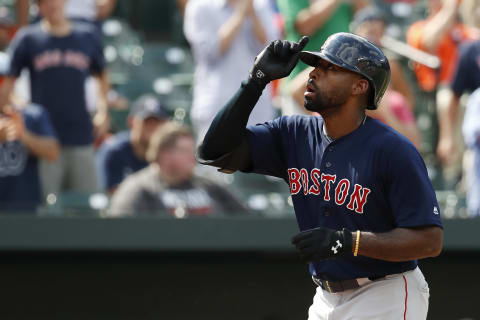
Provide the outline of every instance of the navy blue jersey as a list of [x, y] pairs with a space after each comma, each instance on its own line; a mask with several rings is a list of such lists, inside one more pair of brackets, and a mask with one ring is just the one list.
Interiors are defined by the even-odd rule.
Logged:
[[460, 48], [458, 64], [456, 72], [451, 84], [451, 88], [456, 95], [459, 96], [466, 92], [472, 92], [480, 87], [480, 41], [465, 43]]
[[[41, 202], [40, 186], [38, 172], [38, 161], [37, 157], [33, 156], [20, 141], [6, 142], [0, 144], [0, 210], [7, 213], [20, 210], [28, 212], [34, 210], [37, 205]], [[51, 137], [55, 137], [55, 133], [50, 121], [48, 114], [42, 107], [35, 105], [31, 105], [22, 111], [24, 119], [25, 127], [31, 132], [40, 136]]]
[[97, 154], [97, 164], [101, 183], [104, 190], [108, 190], [115, 187], [121, 183], [128, 175], [146, 167], [149, 164], [144, 160], [137, 157], [134, 152], [130, 140], [130, 134], [128, 130], [117, 134], [105, 142], [99, 150]]
[[[345, 228], [353, 231], [358, 230], [376, 232], [386, 232], [398, 227], [411, 227], [432, 225], [441, 226], [439, 207], [423, 160], [413, 145], [405, 138], [389, 127], [376, 120], [369, 118], [356, 130], [330, 143], [326, 141], [322, 131], [323, 121], [322, 117], [304, 116], [293, 116], [280, 118], [264, 124], [248, 127], [248, 138], [253, 164], [252, 172], [270, 175], [282, 178], [289, 184], [298, 224], [301, 231], [321, 226], [338, 230]], [[356, 257], [350, 256], [309, 264], [312, 275], [328, 280], [340, 280], [398, 273], [413, 269], [418, 261], [390, 262], [364, 257]]]
[[90, 25], [74, 24], [72, 31], [69, 35], [61, 37], [54, 36], [43, 30], [40, 23], [20, 29], [9, 47], [9, 54], [11, 59], [9, 75], [17, 77], [24, 68], [28, 68], [30, 75], [31, 101], [44, 106], [50, 114], [52, 122], [62, 145], [74, 146], [91, 144], [93, 141], [92, 122], [86, 106], [85, 91], [85, 81], [90, 74], [97, 74], [102, 72], [105, 64], [101, 42], [97, 34]]

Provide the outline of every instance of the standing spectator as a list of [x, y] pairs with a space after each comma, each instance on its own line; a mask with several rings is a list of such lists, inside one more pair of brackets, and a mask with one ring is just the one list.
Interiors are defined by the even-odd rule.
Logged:
[[456, 151], [454, 138], [456, 125], [458, 118], [460, 99], [464, 93], [470, 93], [480, 87], [480, 41], [475, 41], [461, 45], [457, 68], [450, 87], [453, 92], [450, 98], [447, 109], [439, 120], [440, 122], [440, 139], [438, 144], [437, 153], [439, 158], [443, 163], [448, 164], [453, 162]]
[[[318, 51], [330, 34], [341, 32], [348, 32], [350, 23], [355, 12], [366, 4], [366, 1], [362, 0], [342, 1], [344, 0], [277, 0], [278, 7], [285, 20], [285, 35], [287, 40], [294, 41], [298, 41], [302, 35], [309, 36], [310, 40], [306, 47], [306, 50]], [[303, 107], [303, 89], [298, 100], [296, 95], [298, 88], [304, 88], [305, 81], [308, 79], [308, 72], [301, 73], [308, 67], [303, 62], [299, 62], [295, 67], [287, 79], [282, 83], [281, 92], [283, 97], [281, 106], [283, 114], [308, 113]]]
[[195, 149], [195, 143], [193, 135], [190, 129], [174, 122], [170, 122], [158, 128], [152, 137], [147, 154], [149, 166], [129, 176], [119, 187], [113, 196], [110, 211], [111, 216], [139, 215], [146, 214], [152, 215], [166, 212], [177, 217], [194, 216], [219, 216], [244, 212], [245, 208], [235, 197], [224, 188], [205, 178], [198, 176], [194, 173], [196, 162], [194, 155]]
[[463, 122], [463, 135], [465, 144], [471, 153], [470, 163], [468, 163], [465, 169], [466, 173], [467, 207], [470, 216], [480, 216], [480, 89], [477, 89], [470, 97], [466, 106], [465, 116]]
[[[202, 138], [205, 134], [216, 113], [237, 89], [238, 84], [245, 75], [245, 69], [268, 42], [279, 37], [279, 33], [275, 27], [274, 20], [274, 11], [269, 0], [197, 0], [187, 2], [184, 21], [184, 29], [185, 35], [192, 48], [196, 66], [194, 84], [194, 93], [191, 118], [197, 136]], [[271, 98], [271, 93], [268, 89], [262, 96], [259, 103], [260, 107], [253, 112], [250, 118], [250, 123], [264, 122], [273, 118], [274, 114]]]
[[[109, 121], [106, 98], [109, 87], [101, 42], [94, 30], [88, 25], [72, 24], [64, 15], [64, 0], [38, 0], [39, 11], [44, 18], [39, 23], [25, 27], [18, 32], [9, 49], [11, 61], [9, 73], [0, 96], [0, 107], [5, 104], [22, 69], [28, 69], [30, 77], [31, 102], [45, 106], [49, 114], [61, 145], [61, 154], [55, 163], [42, 162], [40, 172], [42, 179], [42, 187], [45, 194], [58, 193], [64, 190], [83, 192], [94, 192], [98, 187], [94, 161], [94, 151], [93, 144], [94, 132], [100, 136], [108, 129]], [[93, 120], [87, 110], [85, 98], [85, 79], [92, 73], [100, 83], [100, 92], [97, 112]]]
[[10, 105], [4, 106], [0, 117], [0, 210], [4, 213], [16, 212], [33, 213], [38, 205], [41, 204], [41, 194], [38, 170], [38, 158], [53, 162], [57, 159], [59, 152], [59, 146], [47, 112], [39, 105], [21, 103], [15, 108]]
[[477, 32], [461, 23], [458, 18], [458, 0], [428, 0], [428, 8], [429, 14], [426, 20], [418, 21], [411, 25], [407, 33], [407, 42], [412, 46], [438, 56], [441, 62], [441, 66], [438, 72], [421, 64], [415, 64], [415, 73], [417, 77], [419, 85], [422, 90], [429, 92], [448, 85], [452, 78], [456, 68], [459, 44], [473, 39], [478, 36]]
[[138, 98], [133, 104], [128, 120], [129, 131], [121, 132], [107, 140], [97, 152], [97, 157], [100, 181], [103, 189], [109, 193], [112, 194], [120, 183], [129, 175], [147, 166], [146, 155], [147, 150], [151, 136], [157, 127], [165, 123], [168, 119], [168, 115], [163, 106], [155, 96], [147, 94]]

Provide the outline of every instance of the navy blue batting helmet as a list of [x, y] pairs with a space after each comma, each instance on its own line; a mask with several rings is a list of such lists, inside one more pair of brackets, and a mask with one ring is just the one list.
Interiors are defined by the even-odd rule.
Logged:
[[299, 58], [305, 63], [314, 67], [318, 66], [319, 57], [333, 64], [359, 74], [366, 78], [369, 82], [373, 90], [367, 109], [375, 110], [384, 94], [390, 81], [390, 68], [388, 60], [381, 50], [373, 44], [364, 38], [350, 33], [337, 33], [330, 36], [324, 43], [319, 52], [302, 51]]

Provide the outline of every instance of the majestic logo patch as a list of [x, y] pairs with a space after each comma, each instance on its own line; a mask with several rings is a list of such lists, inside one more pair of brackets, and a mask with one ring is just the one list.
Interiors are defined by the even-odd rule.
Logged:
[[437, 207], [435, 206], [434, 205], [433, 212], [436, 216], [437, 215], [439, 214], [439, 211]]
[[337, 176], [321, 173], [319, 169], [315, 168], [310, 171], [310, 173], [305, 169], [289, 168], [288, 172], [291, 195], [297, 195], [303, 188], [303, 195], [320, 195], [323, 186], [323, 201], [330, 201], [332, 197], [336, 204], [340, 206], [345, 204], [348, 209], [360, 214], [363, 214], [363, 209], [367, 201], [367, 197], [371, 193], [371, 189], [362, 186], [358, 184], [354, 184], [353, 188], [349, 188], [352, 184], [349, 179], [344, 178], [337, 182]]

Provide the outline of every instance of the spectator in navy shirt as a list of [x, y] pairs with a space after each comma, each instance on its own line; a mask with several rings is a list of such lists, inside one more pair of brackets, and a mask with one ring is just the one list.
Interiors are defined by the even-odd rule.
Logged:
[[453, 79], [450, 85], [451, 90], [453, 91], [447, 111], [439, 116], [440, 131], [437, 152], [438, 156], [442, 163], [449, 164], [455, 159], [454, 154], [459, 150], [455, 150], [456, 143], [455, 138], [455, 132], [458, 127], [456, 126], [458, 119], [460, 100], [461, 96], [465, 93], [471, 93], [480, 87], [480, 40], [467, 43], [461, 46], [459, 55], [457, 68]]
[[97, 163], [101, 184], [104, 191], [112, 194], [120, 183], [129, 175], [147, 166], [146, 153], [151, 135], [157, 128], [168, 120], [168, 115], [163, 106], [154, 95], [147, 94], [138, 98], [133, 104], [128, 120], [129, 131], [121, 132], [107, 140], [97, 152]]
[[59, 153], [59, 146], [47, 112], [41, 106], [32, 104], [22, 104], [16, 108], [9, 105], [3, 107], [0, 117], [0, 213], [13, 213], [17, 212], [32, 213], [41, 202], [41, 196], [38, 169], [38, 159], [44, 159], [48, 161], [55, 161]]
[[[44, 106], [49, 114], [61, 145], [61, 152], [58, 160], [54, 163], [41, 163], [42, 186], [45, 194], [58, 193], [62, 191], [91, 192], [96, 190], [98, 186], [95, 168], [93, 142], [95, 133], [101, 136], [108, 128], [109, 120], [106, 99], [109, 85], [101, 42], [92, 26], [79, 24], [72, 24], [64, 15], [65, 0], [37, 0], [40, 13], [43, 18], [40, 22], [20, 30], [13, 40], [9, 49], [10, 60], [10, 70], [0, 97], [0, 106], [4, 106], [22, 69], [28, 69], [30, 76], [30, 87], [32, 102]], [[93, 121], [87, 110], [85, 98], [85, 81], [89, 75], [94, 75], [99, 80], [101, 91], [96, 113]]]

